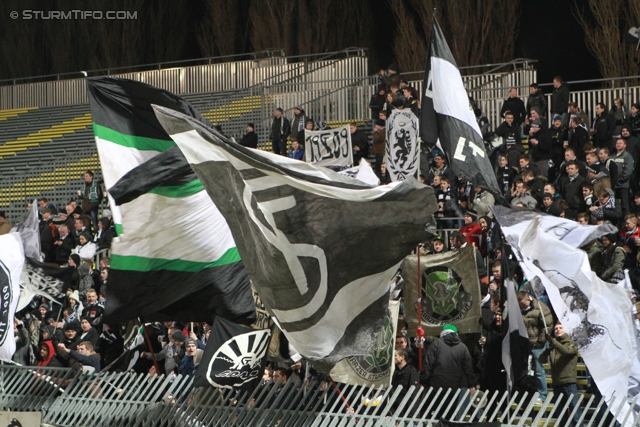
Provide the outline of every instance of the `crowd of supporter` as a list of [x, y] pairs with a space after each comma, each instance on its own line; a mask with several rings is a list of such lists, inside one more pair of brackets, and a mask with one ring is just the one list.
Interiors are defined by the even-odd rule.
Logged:
[[[629, 110], [619, 97], [611, 108], [600, 102], [593, 106], [582, 106], [570, 101], [570, 90], [560, 77], [555, 77], [550, 103], [537, 84], [532, 84], [526, 105], [513, 87], [500, 112], [503, 121], [494, 131], [476, 103], [470, 99], [485, 140], [498, 136], [503, 141], [490, 154], [501, 194], [495, 195], [454, 174], [444, 153], [436, 146], [422, 143], [420, 180], [434, 188], [438, 207], [435, 217], [439, 230], [447, 230], [421, 246], [423, 254], [438, 254], [474, 245], [482, 296], [481, 337], [458, 335], [455, 325], [446, 325], [439, 337], [427, 337], [423, 350], [422, 370], [418, 372], [417, 342], [411, 340], [401, 312], [396, 344], [394, 385], [417, 385], [458, 389], [506, 390], [507, 381], [502, 359], [502, 341], [506, 333], [501, 312], [505, 276], [513, 278], [519, 287], [518, 300], [530, 340], [531, 370], [536, 373], [530, 388], [546, 399], [547, 385], [543, 360], [550, 359], [554, 392], [576, 399], [576, 363], [579, 351], [561, 326], [544, 293], [536, 296], [504, 241], [491, 210], [500, 195], [512, 206], [561, 217], [583, 224], [612, 224], [621, 231], [590, 242], [585, 249], [592, 269], [602, 280], [617, 283], [628, 269], [634, 289], [640, 288], [640, 173], [640, 105], [634, 103]], [[46, 265], [67, 269], [63, 305], [43, 298], [15, 317], [17, 350], [13, 360], [23, 365], [66, 366], [96, 373], [122, 355], [126, 327], [102, 322], [104, 304], [108, 296], [109, 258], [103, 257], [97, 267], [93, 261], [98, 250], [109, 249], [116, 234], [109, 209], [99, 214], [98, 206], [104, 198], [100, 184], [88, 170], [77, 198], [58, 208], [45, 198], [39, 199], [41, 252]], [[371, 138], [354, 123], [350, 123], [355, 165], [362, 158], [371, 160], [382, 186], [391, 182], [385, 168], [386, 121], [394, 109], [409, 109], [420, 117], [419, 93], [399, 76], [395, 64], [380, 72], [380, 83], [370, 102], [373, 130]], [[206, 323], [193, 326], [174, 321], [152, 326], [155, 366], [149, 349], [142, 351], [143, 369], [154, 375], [192, 375], [200, 360], [210, 329]], [[275, 109], [270, 135], [273, 153], [304, 161], [305, 131], [329, 129], [324, 122], [310, 119], [302, 106], [295, 106], [292, 119], [284, 117], [282, 108]], [[283, 355], [284, 362], [270, 364], [262, 383], [295, 381], [301, 388], [305, 384], [308, 362]], [[254, 125], [250, 122], [240, 144], [254, 149], [259, 145]], [[12, 225], [0, 211], [0, 235], [9, 231]], [[596, 115], [589, 117], [583, 109], [593, 107]], [[397, 298], [402, 299], [402, 286], [398, 286]]]

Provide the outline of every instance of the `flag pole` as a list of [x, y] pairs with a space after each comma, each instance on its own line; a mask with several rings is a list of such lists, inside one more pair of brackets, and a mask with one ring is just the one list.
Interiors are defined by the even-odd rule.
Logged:
[[341, 390], [338, 387], [336, 382], [328, 375], [327, 378], [332, 384], [336, 393], [338, 394], [347, 409], [352, 409], [346, 400], [346, 399], [342, 394]]
[[153, 347], [147, 331], [146, 325], [143, 318], [140, 318], [142, 325], [146, 342], [149, 349], [149, 351], [151, 355], [153, 364], [155, 368], [156, 372], [157, 375], [161, 375], [162, 372], [160, 371], [159, 367]]
[[420, 250], [420, 245], [418, 245], [417, 250], [417, 290], [418, 294], [417, 299], [417, 311], [418, 323], [416, 331], [416, 345], [418, 348], [418, 368], [419, 372], [422, 371], [423, 353], [424, 335], [424, 331], [422, 327], [422, 314], [421, 291], [421, 273]]

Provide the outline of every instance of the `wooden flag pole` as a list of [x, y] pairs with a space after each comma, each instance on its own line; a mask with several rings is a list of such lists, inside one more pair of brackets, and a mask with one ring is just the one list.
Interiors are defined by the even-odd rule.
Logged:
[[422, 314], [421, 291], [421, 273], [420, 250], [420, 245], [418, 245], [417, 252], [417, 290], [418, 294], [417, 303], [417, 309], [418, 325], [416, 331], [416, 345], [418, 348], [418, 367], [420, 372], [422, 371], [423, 355], [424, 333], [422, 326]]
[[165, 373], [160, 371], [158, 363], [154, 352], [152, 343], [149, 337], [146, 326], [143, 319], [141, 318], [145, 339], [147, 343], [148, 348], [152, 358], [152, 361], [156, 371], [156, 375], [161, 376], [159, 375]]

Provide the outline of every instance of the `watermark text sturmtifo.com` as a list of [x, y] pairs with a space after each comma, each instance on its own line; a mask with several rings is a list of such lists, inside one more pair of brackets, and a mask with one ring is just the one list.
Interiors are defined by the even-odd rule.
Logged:
[[97, 20], [137, 20], [137, 11], [117, 11], [113, 10], [107, 11], [85, 10], [51, 11], [33, 10], [22, 10], [21, 12], [13, 11], [9, 14], [12, 19], [36, 20], [75, 20], [79, 19], [84, 20], [90, 19]]

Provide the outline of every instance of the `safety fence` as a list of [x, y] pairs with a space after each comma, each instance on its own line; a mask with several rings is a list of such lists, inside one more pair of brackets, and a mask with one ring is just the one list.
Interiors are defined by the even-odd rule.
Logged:
[[[496, 422], [504, 426], [566, 426], [571, 419], [586, 427], [614, 426], [614, 421], [604, 400], [593, 395], [581, 394], [573, 401], [562, 395], [548, 394], [546, 400], [540, 401], [536, 392], [470, 392], [468, 388], [446, 389], [411, 387], [405, 390], [401, 386], [382, 388], [337, 384], [323, 377], [313, 377], [305, 383], [289, 381], [284, 384], [263, 383], [253, 390], [226, 389], [211, 387], [193, 389], [191, 377], [172, 377], [130, 373], [114, 373], [87, 375], [65, 368], [24, 367], [0, 365], [0, 411], [42, 411], [43, 425], [76, 427], [117, 426], [155, 427], [168, 426], [426, 426], [435, 426], [439, 420]], [[621, 421], [636, 424], [639, 418], [625, 403], [612, 399], [609, 406]]]

